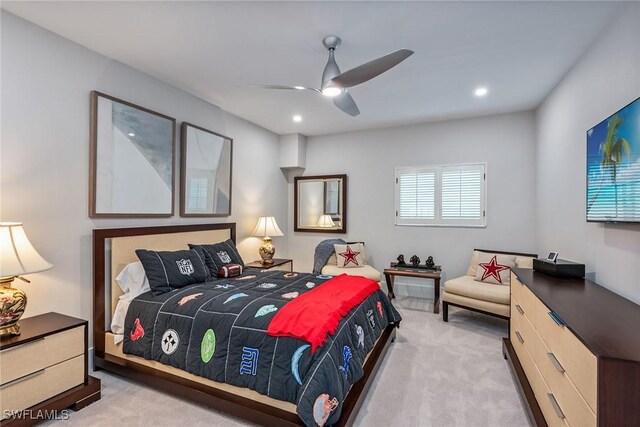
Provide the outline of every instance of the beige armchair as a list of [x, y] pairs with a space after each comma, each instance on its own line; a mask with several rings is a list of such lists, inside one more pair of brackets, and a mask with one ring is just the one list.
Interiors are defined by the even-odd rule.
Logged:
[[466, 275], [445, 281], [442, 297], [442, 309], [443, 321], [448, 322], [448, 309], [450, 305], [508, 320], [510, 316], [510, 286], [480, 282], [475, 280], [476, 272], [478, 267], [480, 252], [515, 256], [515, 268], [532, 268], [533, 259], [537, 257], [536, 253], [532, 254], [476, 249], [473, 254], [469, 268]]

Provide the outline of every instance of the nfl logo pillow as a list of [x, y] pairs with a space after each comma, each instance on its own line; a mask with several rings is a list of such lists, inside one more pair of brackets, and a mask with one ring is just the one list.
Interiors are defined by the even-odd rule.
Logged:
[[189, 248], [196, 251], [203, 256], [211, 277], [215, 278], [219, 276], [219, 272], [224, 265], [231, 264], [237, 264], [244, 267], [244, 263], [235, 245], [231, 239], [226, 240], [226, 241], [214, 244], [202, 244], [204, 245], [189, 244]]
[[191, 284], [202, 283], [209, 279], [209, 273], [204, 260], [196, 251], [192, 250], [168, 251], [154, 251], [138, 249], [136, 253], [144, 268], [152, 293], [156, 296]]

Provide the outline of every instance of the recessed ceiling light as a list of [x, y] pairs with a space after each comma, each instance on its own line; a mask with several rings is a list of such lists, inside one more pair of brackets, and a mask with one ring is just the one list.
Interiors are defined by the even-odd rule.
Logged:
[[298, 115], [294, 115], [293, 117], [293, 121], [296, 122], [301, 122], [302, 120], [302, 116]]
[[129, 138], [130, 137], [134, 137], [136, 135], [133, 133], [128, 133]]
[[488, 93], [488, 89], [485, 87], [479, 87], [477, 88], [476, 88], [474, 93], [476, 97], [483, 97], [487, 95]]

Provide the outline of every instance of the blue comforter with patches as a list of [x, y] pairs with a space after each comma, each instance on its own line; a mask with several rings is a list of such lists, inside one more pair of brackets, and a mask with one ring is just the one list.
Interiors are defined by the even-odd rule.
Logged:
[[277, 311], [302, 293], [311, 292], [331, 277], [299, 273], [258, 271], [249, 269], [242, 276], [193, 285], [157, 296], [148, 292], [132, 300], [127, 313], [125, 327], [124, 353], [160, 362], [215, 381], [252, 389], [264, 395], [296, 404], [298, 414], [307, 426], [330, 425], [338, 421], [344, 399], [352, 384], [362, 377], [364, 360], [388, 324], [398, 325], [401, 318], [382, 291], [375, 292], [345, 316], [335, 334], [331, 335], [324, 345], [311, 354], [309, 343], [290, 337], [273, 337], [265, 334], [269, 323]]

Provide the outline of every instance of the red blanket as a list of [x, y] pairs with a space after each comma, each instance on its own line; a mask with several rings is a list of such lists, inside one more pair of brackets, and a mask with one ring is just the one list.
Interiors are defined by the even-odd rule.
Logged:
[[268, 335], [277, 337], [286, 336], [300, 339], [310, 343], [312, 353], [326, 341], [328, 335], [334, 333], [343, 317], [368, 297], [379, 289], [378, 283], [370, 279], [358, 276], [350, 276], [342, 274], [333, 278], [296, 298], [281, 308], [271, 321], [267, 330]]

